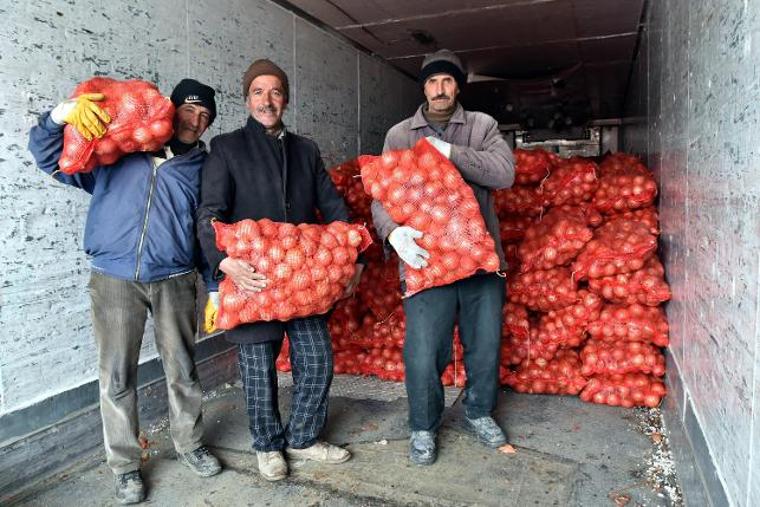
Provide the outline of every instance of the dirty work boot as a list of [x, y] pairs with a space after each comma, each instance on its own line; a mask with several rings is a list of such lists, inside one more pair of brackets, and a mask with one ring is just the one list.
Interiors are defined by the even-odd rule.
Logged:
[[418, 465], [430, 465], [434, 463], [437, 457], [437, 452], [435, 440], [436, 434], [431, 431], [412, 431], [409, 444], [409, 457], [412, 462]]
[[284, 479], [288, 473], [288, 468], [281, 451], [256, 451], [259, 471], [263, 478], [269, 481], [276, 481]]
[[139, 469], [122, 474], [118, 474], [115, 481], [116, 485], [116, 499], [122, 504], [134, 504], [142, 502], [145, 498], [145, 489]]
[[310, 447], [302, 449], [296, 449], [288, 447], [286, 450], [287, 457], [294, 460], [310, 460], [328, 464], [339, 464], [347, 461], [352, 457], [349, 451], [338, 446], [326, 442], [318, 441]]
[[205, 446], [201, 446], [190, 452], [186, 453], [178, 453], [178, 457], [179, 461], [188, 467], [197, 475], [203, 477], [209, 477], [218, 474], [222, 468], [217, 458]]
[[473, 419], [467, 417], [465, 418], [470, 428], [476, 435], [481, 442], [487, 446], [493, 448], [497, 448], [506, 444], [507, 440], [505, 434], [492, 417], [484, 417]]

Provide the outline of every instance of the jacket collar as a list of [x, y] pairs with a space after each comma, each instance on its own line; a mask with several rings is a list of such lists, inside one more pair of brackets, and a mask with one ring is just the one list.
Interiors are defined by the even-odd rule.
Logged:
[[[423, 113], [423, 109], [427, 103], [424, 103], [419, 106], [415, 114], [412, 118], [410, 129], [420, 129], [429, 126], [429, 124]], [[457, 102], [456, 108], [451, 118], [448, 123], [453, 123], [462, 124], [466, 123], [464, 110], [461, 104]]]
[[[249, 131], [258, 135], [267, 135], [265, 127], [259, 122], [249, 115], [246, 124], [245, 129]], [[283, 122], [283, 128], [281, 133], [277, 139], [282, 139], [287, 135], [287, 129]]]

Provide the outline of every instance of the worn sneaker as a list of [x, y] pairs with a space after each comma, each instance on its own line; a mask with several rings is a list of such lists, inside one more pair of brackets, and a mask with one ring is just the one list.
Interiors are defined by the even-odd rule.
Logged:
[[348, 461], [351, 457], [350, 452], [344, 448], [325, 442], [319, 441], [309, 447], [302, 449], [287, 448], [286, 453], [289, 458], [295, 460], [310, 460], [328, 464], [338, 464]]
[[200, 477], [209, 477], [218, 474], [222, 468], [220, 462], [204, 445], [190, 452], [186, 453], [178, 453], [178, 459]]
[[288, 469], [287, 464], [283, 456], [281, 451], [256, 451], [259, 471], [263, 478], [269, 481], [276, 481], [284, 479], [288, 473]]
[[497, 448], [506, 444], [507, 440], [505, 434], [492, 417], [484, 417], [473, 419], [469, 418], [465, 418], [470, 428], [476, 435], [480, 441], [488, 447]]
[[435, 442], [436, 434], [431, 431], [412, 431], [409, 444], [409, 457], [412, 462], [418, 465], [431, 465], [436, 461], [437, 455], [436, 443]]
[[115, 480], [116, 488], [116, 499], [122, 504], [134, 504], [142, 502], [145, 498], [145, 490], [141, 475], [139, 470], [135, 470], [127, 473], [117, 475]]

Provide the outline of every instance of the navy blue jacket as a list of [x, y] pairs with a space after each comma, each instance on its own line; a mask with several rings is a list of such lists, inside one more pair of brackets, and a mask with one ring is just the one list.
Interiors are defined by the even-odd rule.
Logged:
[[63, 147], [63, 127], [55, 123], [48, 113], [40, 117], [39, 124], [30, 130], [29, 148], [39, 167], [59, 181], [84, 190], [92, 195], [85, 228], [84, 249], [91, 260], [93, 270], [118, 279], [142, 282], [152, 282], [191, 272], [197, 267], [202, 269], [207, 283], [211, 281], [196, 239], [194, 216], [200, 200], [201, 169], [207, 154], [202, 145], [154, 167], [152, 156], [147, 153], [134, 153], [126, 156], [110, 166], [96, 167], [92, 172], [68, 175], [58, 171], [58, 163]]

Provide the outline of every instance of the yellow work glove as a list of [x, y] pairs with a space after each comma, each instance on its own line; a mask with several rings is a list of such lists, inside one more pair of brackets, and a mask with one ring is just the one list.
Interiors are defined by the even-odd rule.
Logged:
[[100, 93], [87, 93], [78, 96], [75, 98], [66, 100], [57, 105], [51, 113], [51, 117], [54, 122], [60, 125], [65, 123], [73, 125], [86, 140], [90, 140], [102, 137], [106, 131], [106, 125], [112, 120], [107, 112], [94, 103], [104, 99], [104, 95]]
[[204, 313], [204, 331], [208, 334], [212, 333], [216, 331], [216, 319], [219, 306], [219, 293], [214, 291], [209, 293], [209, 294]]

